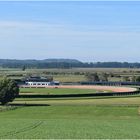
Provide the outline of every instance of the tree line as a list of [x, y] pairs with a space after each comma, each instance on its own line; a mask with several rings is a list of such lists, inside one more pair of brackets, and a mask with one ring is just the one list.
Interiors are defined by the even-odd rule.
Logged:
[[78, 60], [72, 59], [53, 59], [37, 60], [20, 60], [4, 59], [0, 59], [0, 67], [7, 68], [23, 68], [21, 69], [25, 70], [25, 68], [63, 68], [61, 69], [70, 68], [77, 68], [75, 67], [82, 68], [140, 68], [140, 63], [136, 63], [120, 62], [94, 62], [96, 63], [90, 62], [91, 63], [86, 62], [82, 62]]
[[[86, 73], [85, 76], [87, 80], [87, 81], [92, 82], [106, 82], [110, 81], [109, 78], [113, 76], [112, 74], [104, 73]], [[120, 78], [122, 78], [122, 80], [120, 81], [125, 82], [140, 82], [140, 76], [124, 76]]]

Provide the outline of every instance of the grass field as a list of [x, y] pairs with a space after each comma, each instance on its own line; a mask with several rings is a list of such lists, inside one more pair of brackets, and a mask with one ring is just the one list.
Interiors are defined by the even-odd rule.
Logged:
[[139, 108], [137, 107], [112, 107], [114, 106], [104, 107], [94, 106], [90, 105], [74, 106], [47, 106], [35, 107], [37, 106], [31, 107], [20, 107], [16, 109], [10, 111], [6, 111], [0, 112], [0, 138], [7, 139], [44, 139], [42, 138], [49, 139], [87, 139], [94, 138], [98, 139], [102, 138], [107, 139], [135, 139], [140, 138], [140, 126], [139, 128], [140, 123]]
[[[11, 104], [11, 106], [0, 106], [0, 139], [140, 139], [140, 95], [133, 95], [135, 96], [101, 97], [86, 97], [53, 98], [16, 98]], [[87, 81], [83, 74], [79, 75], [75, 75], [75, 72], [79, 72], [83, 73], [88, 72], [102, 72], [113, 73], [116, 77], [110, 77], [112, 81], [119, 81], [122, 79], [118, 75], [124, 76], [128, 75], [140, 75], [139, 69], [86, 69], [75, 69], [42, 69], [30, 70], [22, 71], [18, 69], [0, 69], [0, 76], [7, 75], [13, 79], [17, 78], [21, 78], [29, 74], [33, 74], [37, 75], [46, 76], [45, 72], [49, 72], [54, 78], [54, 80], [58, 80], [64, 82], [70, 82]], [[51, 89], [43, 88], [45, 89], [37, 88], [22, 88], [20, 90], [21, 94], [76, 94], [91, 93], [100, 92], [92, 89]]]
[[47, 94], [51, 95], [52, 93], [52, 95], [65, 94], [82, 94], [89, 93], [104, 92], [100, 90], [101, 91], [97, 90], [99, 91], [92, 89], [77, 89], [75, 88], [71, 89], [63, 88], [65, 89], [57, 88], [20, 88], [20, 93], [23, 94], [28, 94], [26, 93], [31, 94], [35, 94], [33, 93], [38, 94]]
[[37, 98], [39, 99], [33, 98], [18, 98], [12, 103], [15, 104], [36, 104], [41, 105], [39, 104], [48, 105], [58, 105], [56, 106], [61, 105], [61, 106], [64, 105], [92, 105], [97, 106], [95, 105], [100, 106], [109, 105], [113, 106], [115, 105], [119, 106], [122, 105], [131, 106], [135, 105], [140, 106], [140, 97], [138, 94], [137, 96], [127, 97], [128, 96], [120, 97], [94, 97], [84, 98], [80, 97], [76, 98], [75, 97], [71, 98], [54, 98], [56, 99], [52, 98]]
[[66, 82], [75, 82], [86, 81], [86, 79], [84, 75], [75, 75], [72, 74], [68, 75], [54, 75], [54, 79], [57, 81]]
[[[140, 135], [139, 131], [140, 131], [140, 95], [127, 97], [120, 96], [118, 97], [100, 97], [84, 98], [80, 97], [76, 98], [55, 98], [57, 99], [49, 98], [51, 99], [45, 98], [17, 98], [11, 105], [13, 106], [0, 106], [0, 139], [139, 139]], [[36, 92], [36, 90], [49, 90], [47, 89], [24, 89], [29, 90], [33, 90], [32, 93]], [[51, 89], [55, 94], [59, 94], [59, 92], [54, 92], [54, 91], [59, 89]], [[65, 88], [63, 92], [65, 94], [66, 90]], [[66, 89], [69, 90], [74, 90], [72, 89]]]

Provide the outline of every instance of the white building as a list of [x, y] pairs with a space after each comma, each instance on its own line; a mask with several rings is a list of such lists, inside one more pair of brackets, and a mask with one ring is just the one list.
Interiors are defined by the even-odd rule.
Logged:
[[51, 85], [51, 82], [38, 82], [32, 81], [28, 81], [27, 80], [26, 85], [34, 86], [32, 85], [43, 85], [47, 86]]
[[36, 77], [31, 77], [25, 80], [25, 84], [31, 86], [46, 86], [55, 85], [59, 85], [59, 81], [50, 81], [50, 80], [46, 78]]

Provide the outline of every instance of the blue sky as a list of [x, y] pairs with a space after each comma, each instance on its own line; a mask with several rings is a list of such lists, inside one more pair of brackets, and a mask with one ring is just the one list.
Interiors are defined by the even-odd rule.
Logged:
[[0, 54], [0, 58], [21, 59], [35, 59], [58, 58], [72, 58], [78, 59], [84, 61], [119, 61], [140, 62], [140, 17], [140, 2], [120, 2], [105, 2], [107, 1], [97, 2], [93, 1], [87, 2], [79, 2], [51, 2], [45, 1], [47, 2], [0, 2], [0, 47], [1, 49]]

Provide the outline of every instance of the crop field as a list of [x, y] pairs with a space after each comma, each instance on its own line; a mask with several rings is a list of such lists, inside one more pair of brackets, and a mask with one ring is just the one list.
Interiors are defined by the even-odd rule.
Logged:
[[123, 107], [113, 106], [100, 106], [84, 105], [85, 104], [78, 106], [71, 105], [59, 106], [53, 105], [49, 106], [45, 106], [19, 107], [15, 109], [8, 111], [0, 111], [0, 138], [7, 139], [16, 139], [20, 138], [21, 139], [44, 139], [42, 138], [49, 139], [90, 139], [90, 138], [94, 139], [98, 139], [102, 138], [107, 139], [135, 139], [140, 138], [140, 124], [139, 107], [135, 106], [131, 107], [121, 106]]
[[[94, 97], [84, 98], [80, 97], [76, 98], [31, 98], [17, 98], [11, 105], [13, 106], [9, 109], [3, 108], [1, 106], [0, 117], [0, 123], [2, 124], [0, 127], [0, 138], [7, 139], [52, 139], [102, 139], [100, 138], [109, 139], [136, 139], [140, 138], [140, 132], [139, 134], [140, 129], [139, 125], [140, 117], [140, 95], [133, 95], [135, 96], [109, 97]], [[66, 89], [71, 91], [73, 89]]]

